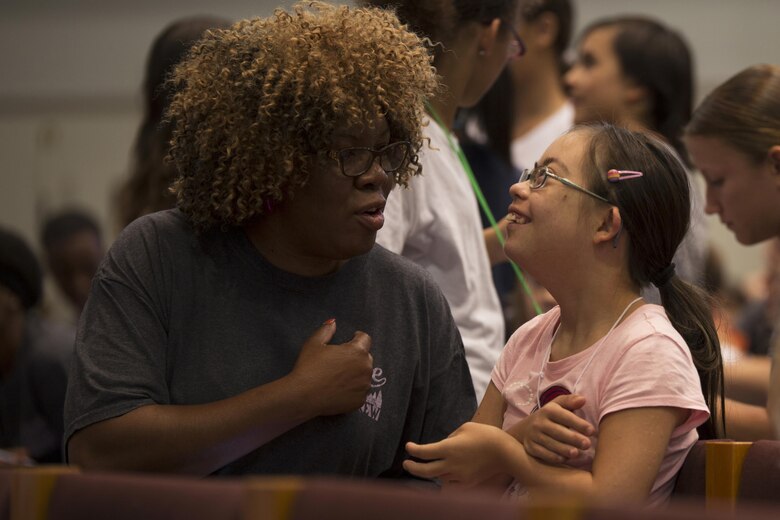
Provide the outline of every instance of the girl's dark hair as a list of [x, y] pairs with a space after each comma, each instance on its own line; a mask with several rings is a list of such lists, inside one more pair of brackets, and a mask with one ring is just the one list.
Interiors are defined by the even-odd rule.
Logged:
[[555, 41], [553, 46], [558, 56], [562, 71], [564, 71], [566, 64], [564, 59], [564, 55], [569, 46], [571, 41], [574, 13], [571, 0], [521, 0], [520, 16], [527, 22], [532, 23], [545, 13], [551, 13], [556, 17], [558, 24], [558, 30]]
[[[475, 115], [478, 125], [485, 131], [488, 145], [507, 165], [511, 165], [511, 149], [514, 108], [513, 82], [510, 71], [506, 67], [491, 87], [475, 106], [465, 112], [465, 119]], [[570, 0], [520, 0], [520, 17], [531, 24], [546, 12], [554, 15], [558, 21], [558, 31], [554, 45], [557, 55], [562, 78], [568, 65], [564, 55], [570, 43], [572, 34], [573, 12]]]
[[[628, 235], [629, 245], [628, 261], [631, 279], [641, 288], [648, 285], [671, 264], [674, 254], [687, 232], [690, 221], [690, 189], [686, 169], [672, 149], [660, 139], [649, 134], [634, 132], [608, 124], [576, 125], [570, 132], [584, 131], [590, 134], [589, 152], [585, 159], [584, 168], [588, 176], [591, 190], [604, 197], [618, 208], [622, 218], [623, 234]], [[700, 378], [703, 393], [711, 413], [710, 420], [699, 428], [701, 438], [717, 438], [719, 423], [725, 433], [725, 413], [723, 399], [724, 384], [720, 346], [713, 318], [711, 301], [705, 292], [672, 274], [671, 278], [659, 287], [662, 303], [671, 322], [687, 343]], [[643, 171], [644, 177], [614, 183], [608, 182], [605, 173], [611, 169]]]
[[683, 129], [691, 117], [693, 98], [693, 69], [692, 56], [688, 45], [680, 33], [650, 18], [632, 16], [603, 19], [587, 27], [583, 33], [583, 38], [595, 29], [610, 28], [618, 29], [613, 44], [623, 73], [648, 91], [651, 108], [648, 121], [644, 122], [647, 127], [663, 136], [672, 146], [686, 165], [690, 165], [682, 140]]
[[164, 121], [164, 115], [174, 92], [166, 81], [174, 66], [182, 60], [190, 47], [210, 29], [225, 28], [231, 24], [229, 20], [215, 17], [199, 16], [180, 19], [171, 23], [156, 37], [148, 54], [142, 89], [144, 109], [143, 119], [137, 133], [134, 146], [130, 176], [121, 188], [117, 196], [119, 224], [122, 228], [143, 214], [174, 207], [176, 203], [176, 196], [168, 190], [177, 175], [174, 166], [165, 161], [172, 134], [171, 122]]
[[445, 48], [452, 39], [460, 26], [468, 22], [487, 22], [496, 18], [500, 18], [510, 23], [514, 22], [516, 10], [519, 0], [355, 0], [357, 5], [394, 9], [401, 22], [405, 24], [422, 38], [427, 39], [433, 44], [434, 53], [438, 53], [442, 48], [438, 43], [444, 44]]

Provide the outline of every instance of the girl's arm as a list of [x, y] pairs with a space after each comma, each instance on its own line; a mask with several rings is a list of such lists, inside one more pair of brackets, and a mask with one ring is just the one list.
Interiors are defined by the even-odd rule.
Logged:
[[[561, 395], [506, 431], [522, 444], [530, 455], [550, 464], [558, 464], [579, 455], [581, 449], [589, 449], [591, 442], [589, 436], [594, 434], [594, 427], [572, 412], [585, 404], [584, 396], [572, 395]], [[506, 407], [506, 403], [497, 387], [491, 382], [479, 407], [471, 422], [490, 425], [501, 428]]]
[[[506, 403], [497, 387], [491, 381], [483, 398], [471, 422], [492, 426], [498, 428], [502, 428], [504, 414], [506, 409]], [[511, 475], [499, 473], [479, 483], [481, 487], [505, 490], [510, 484], [512, 480]], [[446, 481], [441, 483], [445, 490], [449, 487]]]
[[560, 395], [523, 420], [509, 428], [507, 432], [523, 444], [527, 453], [543, 462], [550, 464], [560, 464], [571, 458], [579, 456], [581, 450], [586, 450], [590, 448], [591, 444], [590, 436], [594, 435], [595, 429], [585, 420], [577, 416], [573, 411], [585, 406], [585, 397], [576, 394]]
[[489, 425], [501, 428], [503, 422], [503, 418], [506, 408], [506, 404], [500, 392], [492, 381], [491, 381], [479, 406], [472, 419], [473, 422]]
[[495, 427], [474, 423], [467, 423], [453, 433], [451, 437], [440, 442], [421, 446], [410, 442], [406, 447], [413, 456], [430, 461], [426, 463], [406, 461], [405, 468], [411, 473], [426, 478], [439, 478], [445, 482], [456, 482], [462, 485], [475, 485], [501, 473], [508, 473], [527, 487], [540, 487], [584, 494], [611, 501], [641, 501], [647, 498], [657, 475], [674, 428], [683, 422], [688, 414], [686, 410], [667, 407], [649, 407], [624, 410], [607, 415], [600, 424], [599, 442], [591, 472], [560, 466], [551, 466], [538, 461], [527, 454], [524, 448], [510, 435]]
[[738, 441], [753, 441], [772, 438], [772, 433], [769, 415], [766, 407], [760, 406], [745, 403], [726, 398], [725, 401], [725, 408], [726, 428], [725, 437]]

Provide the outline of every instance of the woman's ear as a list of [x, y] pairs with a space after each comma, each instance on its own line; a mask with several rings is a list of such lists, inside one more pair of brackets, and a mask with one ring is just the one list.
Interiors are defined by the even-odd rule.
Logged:
[[594, 244], [598, 244], [612, 241], [612, 248], [617, 248], [623, 228], [622, 218], [618, 207], [612, 206], [607, 213], [602, 213], [603, 217], [594, 237]]
[[489, 56], [496, 48], [500, 32], [502, 22], [500, 18], [495, 18], [488, 24], [482, 24], [478, 41], [478, 54], [481, 56]]

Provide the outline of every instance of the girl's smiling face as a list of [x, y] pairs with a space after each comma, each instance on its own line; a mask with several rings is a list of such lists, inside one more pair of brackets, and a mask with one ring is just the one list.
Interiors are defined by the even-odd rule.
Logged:
[[780, 234], [780, 175], [774, 172], [770, 158], [758, 163], [720, 138], [703, 136], [688, 136], [685, 140], [686, 147], [694, 164], [706, 180], [706, 202], [705, 211], [710, 214], [717, 214], [722, 222], [733, 232], [740, 243], [747, 245], [754, 244]]
[[[604, 203], [549, 176], [541, 188], [532, 189], [528, 181], [515, 183], [510, 189], [513, 201], [509, 208], [507, 239], [504, 250], [508, 257], [517, 263], [543, 284], [548, 277], [560, 275], [562, 269], [571, 268], [571, 261], [587, 249], [592, 240], [591, 231], [595, 229], [593, 225], [599, 217], [597, 210], [607, 207]], [[564, 135], [553, 142], [536, 165], [546, 165], [554, 174], [588, 189], [587, 180], [581, 169], [589, 140], [588, 132], [576, 131]]]

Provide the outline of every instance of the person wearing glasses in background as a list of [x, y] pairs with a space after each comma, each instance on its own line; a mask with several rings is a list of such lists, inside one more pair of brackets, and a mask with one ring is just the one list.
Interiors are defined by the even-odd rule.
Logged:
[[431, 43], [435, 67], [444, 85], [427, 104], [428, 117], [423, 132], [431, 142], [421, 150], [419, 158], [424, 174], [410, 183], [409, 189], [400, 191], [389, 201], [385, 211], [386, 224], [377, 236], [377, 241], [387, 248], [412, 260], [429, 271], [444, 292], [462, 337], [477, 397], [482, 397], [489, 382], [491, 369], [498, 358], [505, 339], [505, 326], [502, 308], [492, 279], [491, 264], [506, 261], [494, 231], [482, 228], [477, 200], [470, 181], [468, 164], [452, 131], [457, 110], [475, 105], [496, 79], [509, 60], [515, 59], [524, 53], [524, 45], [514, 26], [518, 13], [518, 0], [472, 0], [456, 2], [452, 0], [358, 0], [359, 4], [393, 8], [401, 21]]
[[[550, 143], [573, 125], [574, 110], [565, 93], [562, 76], [568, 66], [564, 55], [571, 41], [574, 12], [571, 0], [521, 0], [517, 28], [527, 48], [522, 59], [511, 60], [492, 86], [477, 104], [458, 117], [463, 148], [487, 201], [495, 215], [501, 215], [512, 200], [507, 187], [516, 182], [521, 172], [533, 165]], [[535, 315], [534, 300], [544, 310], [554, 305], [547, 291], [527, 276], [526, 281], [532, 289], [533, 299], [522, 289], [511, 265], [504, 263], [493, 266], [493, 278], [504, 309], [508, 334]], [[485, 227], [489, 226], [489, 221], [483, 211], [482, 222]]]
[[66, 439], [69, 461], [84, 468], [222, 474], [335, 474], [364, 477], [402, 477], [403, 443], [410, 439], [426, 442], [441, 439], [473, 414], [476, 404], [462, 343], [442, 293], [424, 270], [375, 244], [375, 235], [384, 223], [383, 208], [394, 184], [404, 185], [421, 170], [416, 156], [422, 145], [423, 102], [438, 86], [428, 53], [417, 36], [403, 28], [392, 12], [308, 2], [266, 18], [241, 21], [227, 29], [209, 31], [174, 70], [175, 92], [168, 115], [174, 123], [171, 157], [180, 175], [175, 183], [178, 208], [143, 216], [128, 226], [114, 244], [96, 276], [84, 313], [66, 400]]

